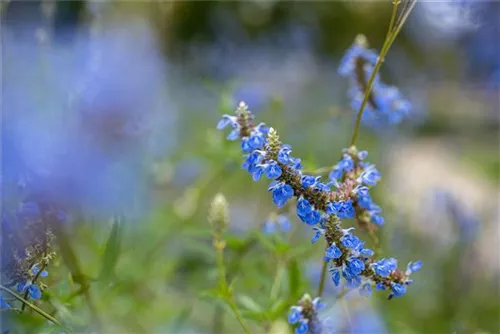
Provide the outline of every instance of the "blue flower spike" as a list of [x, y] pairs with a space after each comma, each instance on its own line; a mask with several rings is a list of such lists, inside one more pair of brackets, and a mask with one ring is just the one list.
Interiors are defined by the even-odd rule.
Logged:
[[[329, 246], [324, 254], [324, 260], [328, 262], [333, 283], [339, 287], [342, 278], [349, 289], [358, 289], [362, 295], [370, 295], [373, 289], [389, 292], [389, 298], [403, 296], [413, 280], [409, 277], [423, 266], [421, 261], [411, 262], [404, 273], [398, 269], [397, 262], [394, 258], [374, 259], [374, 251], [364, 247], [364, 243], [353, 232], [354, 228], [342, 229], [342, 220], [355, 218], [360, 227], [371, 231], [384, 223], [381, 208], [375, 204], [370, 194], [371, 187], [375, 186], [381, 179], [381, 174], [374, 165], [366, 161], [368, 155], [367, 151], [359, 151], [353, 146], [342, 150], [342, 156], [338, 164], [334, 166], [329, 176], [331, 182], [325, 183], [318, 177], [304, 174], [299, 158], [291, 156], [292, 147], [282, 143], [276, 130], [261, 124], [254, 126], [253, 117], [245, 103], [240, 103], [236, 111], [236, 116], [224, 116], [221, 124], [239, 130], [238, 137], [242, 141], [254, 142], [255, 149], [247, 153], [247, 144], [243, 150], [244, 162], [242, 166], [257, 182], [264, 173], [271, 182], [268, 189], [271, 193], [274, 204], [280, 209], [293, 197], [297, 199], [296, 208], [297, 217], [315, 232], [311, 242], [316, 242], [323, 237]], [[308, 317], [303, 319], [298, 316], [299, 310], [303, 316], [310, 314], [304, 311], [307, 307], [313, 308], [311, 299], [304, 297], [299, 303], [300, 309], [292, 308], [289, 320], [298, 332], [305, 331], [312, 334], [318, 322]], [[345, 72], [350, 70], [352, 63], [345, 59]], [[357, 49], [352, 52], [359, 55], [364, 50]], [[371, 62], [377, 57], [367, 54]], [[251, 137], [264, 138], [257, 140], [250, 140]]]

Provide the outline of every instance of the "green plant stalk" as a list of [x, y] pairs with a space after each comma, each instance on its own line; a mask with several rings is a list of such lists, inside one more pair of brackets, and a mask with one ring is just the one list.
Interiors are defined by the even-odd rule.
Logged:
[[[323, 293], [325, 284], [326, 276], [328, 261], [323, 260], [323, 261], [319, 285], [318, 288], [317, 297], [321, 297]], [[327, 247], [328, 249], [328, 244]]]
[[[255, 237], [251, 236], [244, 247], [240, 249], [232, 260], [230, 264], [227, 268], [227, 281], [231, 282], [241, 269], [242, 260], [245, 256], [253, 247], [257, 245], [257, 240]], [[217, 305], [214, 311], [212, 333], [217, 334], [223, 332], [224, 324], [224, 309], [219, 305]]]
[[408, 14], [404, 17], [399, 26], [393, 29], [394, 23], [397, 16], [397, 8], [401, 1], [397, 0], [393, 2], [393, 9], [388, 30], [386, 37], [379, 56], [372, 73], [369, 79], [362, 103], [358, 112], [354, 129], [352, 137], [349, 146], [354, 146], [357, 140], [358, 135], [362, 116], [368, 101], [376, 76], [379, 71], [387, 53], [390, 47], [394, 41], [410, 12], [413, 7], [413, 5], [406, 14]]
[[216, 257], [218, 272], [218, 280], [219, 288], [224, 297], [226, 302], [229, 306], [233, 312], [237, 320], [240, 324], [245, 332], [245, 333], [250, 334], [251, 332], [248, 326], [242, 316], [234, 301], [233, 297], [232, 292], [228, 287], [224, 262], [224, 254], [225, 242], [216, 237], [214, 241], [214, 246], [216, 250]]
[[21, 302], [42, 316], [53, 323], [67, 330], [59, 321], [27, 300], [24, 298], [20, 296], [8, 288], [2, 285], [0, 285], [0, 290], [2, 290], [8, 293]]

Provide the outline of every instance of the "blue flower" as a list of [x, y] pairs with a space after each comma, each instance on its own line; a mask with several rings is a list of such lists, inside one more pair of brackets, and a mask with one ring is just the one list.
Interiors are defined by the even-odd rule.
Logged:
[[407, 266], [407, 269], [405, 274], [408, 276], [412, 273], [414, 272], [418, 272], [422, 267], [423, 263], [422, 261], [417, 261], [413, 262], [409, 262]]
[[349, 234], [345, 234], [341, 239], [343, 246], [347, 248], [354, 249], [359, 245], [360, 241], [360, 239], [356, 236]]
[[262, 226], [262, 232], [267, 235], [268, 235], [272, 234], [276, 232], [276, 226], [275, 222], [271, 220], [267, 220]]
[[302, 307], [292, 306], [288, 317], [288, 323], [292, 325], [297, 324], [302, 318]]
[[318, 241], [320, 237], [324, 234], [324, 230], [320, 228], [316, 227], [315, 227], [312, 229], [316, 231], [316, 232], [312, 239], [311, 238], [311, 243], [314, 243]]
[[334, 268], [330, 268], [332, 281], [334, 282], [335, 286], [339, 286], [340, 284], [340, 271], [338, 269]]
[[399, 297], [403, 296], [406, 292], [406, 287], [405, 285], [393, 282], [391, 282], [391, 290], [394, 295], [394, 296]]
[[276, 218], [276, 222], [280, 228], [282, 232], [288, 232], [290, 231], [292, 226], [291, 225], [290, 221], [287, 216], [281, 214]]
[[353, 160], [350, 156], [346, 155], [347, 156], [344, 156], [342, 160], [340, 160], [337, 166], [342, 170], [346, 172], [347, 172], [351, 171], [354, 167], [355, 165]]
[[218, 129], [216, 130], [222, 130], [228, 126], [231, 125], [231, 127], [236, 128], [238, 125], [236, 116], [231, 116], [226, 114], [224, 115], [223, 115], [221, 120], [218, 123], [216, 128]]
[[365, 268], [365, 266], [364, 262], [357, 258], [352, 258], [347, 261], [347, 265], [350, 270], [354, 275], [358, 275], [362, 273], [362, 272]]
[[397, 269], [397, 262], [395, 259], [391, 258], [388, 259], [384, 258], [372, 264], [371, 265], [371, 266], [377, 275], [378, 275], [385, 278], [389, 276], [393, 271]]
[[373, 214], [371, 217], [371, 222], [375, 224], [380, 226], [384, 224], [384, 219], [381, 215], [377, 214]]
[[351, 200], [346, 200], [348, 201], [344, 201], [336, 202], [333, 204], [336, 211], [337, 216], [342, 219], [349, 219], [354, 218], [355, 214], [354, 208]]
[[381, 173], [376, 169], [374, 165], [370, 166], [364, 170], [360, 177], [360, 182], [361, 182], [366, 185], [371, 186], [375, 186], [377, 182], [381, 179]]
[[301, 319], [300, 323], [299, 321], [299, 325], [295, 330], [295, 334], [307, 334], [309, 330], [308, 321], [307, 319]]
[[279, 151], [277, 157], [278, 162], [282, 164], [287, 164], [289, 163], [291, 150], [290, 146], [284, 145], [283, 146]]
[[273, 201], [277, 207], [281, 207], [285, 205], [288, 200], [293, 197], [294, 193], [293, 188], [289, 185], [282, 182], [275, 185], [275, 186], [271, 188], [273, 197]]
[[[39, 268], [38, 264], [36, 264], [31, 268], [33, 275], [37, 275], [39, 272]], [[48, 276], [48, 272], [45, 270], [43, 270], [40, 274], [39, 276], [42, 277], [46, 277]]]
[[303, 188], [307, 188], [316, 184], [320, 178], [321, 177], [316, 177], [308, 175], [303, 175], [301, 179], [302, 185]]
[[309, 225], [314, 225], [320, 222], [321, 220], [321, 216], [320, 212], [316, 210], [313, 210], [308, 213], [304, 215], [297, 214], [300, 219], [305, 223]]
[[266, 166], [265, 171], [267, 178], [271, 179], [275, 179], [279, 178], [282, 174], [282, 170], [281, 169], [277, 163], [273, 161], [272, 161]]
[[372, 293], [372, 288], [371, 284], [367, 282], [368, 283], [363, 284], [363, 285], [360, 290], [360, 294], [364, 296], [370, 296]]
[[353, 276], [347, 277], [343, 276], [346, 280], [346, 286], [351, 289], [353, 289], [358, 288], [361, 284], [361, 278], [358, 276]]
[[300, 197], [297, 202], [297, 215], [302, 216], [304, 216], [310, 213], [313, 209], [313, 208], [309, 201], [306, 199], [302, 197]]
[[250, 145], [249, 138], [247, 137], [243, 137], [241, 141], [241, 148], [243, 152], [248, 153], [252, 152], [254, 150], [252, 146]]
[[372, 206], [372, 200], [371, 196], [367, 187], [360, 187], [357, 191], [358, 198], [357, 199], [358, 204], [361, 208], [368, 209]]
[[341, 168], [337, 167], [334, 167], [330, 172], [328, 178], [331, 180], [337, 180], [341, 178], [344, 172]]
[[24, 283], [21, 283], [23, 282], [18, 283], [16, 288], [18, 292], [24, 292], [28, 291], [28, 296], [32, 299], [36, 299], [36, 300], [41, 298], [41, 291], [37, 285], [28, 281]]
[[328, 247], [325, 252], [325, 256], [324, 257], [326, 261], [328, 261], [332, 259], [337, 259], [341, 257], [342, 255], [342, 251], [334, 243]]
[[378, 282], [380, 283], [376, 283], [376, 289], [381, 291], [385, 291], [386, 289], [386, 287], [384, 283]]

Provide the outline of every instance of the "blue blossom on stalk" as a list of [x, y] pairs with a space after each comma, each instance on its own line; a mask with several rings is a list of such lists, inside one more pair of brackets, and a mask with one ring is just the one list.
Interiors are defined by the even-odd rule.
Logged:
[[295, 327], [294, 334], [321, 334], [323, 329], [322, 323], [320, 321], [318, 315], [319, 310], [326, 306], [321, 302], [319, 296], [313, 300], [307, 293], [299, 300], [298, 305], [291, 306], [288, 318], [288, 323]]
[[[348, 198], [348, 202], [352, 202], [352, 210], [348, 210], [349, 216], [347, 217], [338, 216], [341, 218], [355, 218], [362, 227], [368, 230], [373, 230], [377, 226], [383, 225], [384, 221], [384, 217], [382, 216], [380, 207], [374, 203], [369, 191], [381, 178], [381, 174], [374, 165], [364, 161], [369, 154], [365, 151], [358, 152], [355, 147], [343, 150], [343, 155], [339, 163], [332, 168], [329, 177], [332, 182], [337, 185], [337, 198], [342, 199]], [[344, 161], [350, 161], [348, 169], [341, 167], [346, 165]]]
[[[267, 136], [263, 147], [250, 152], [245, 152], [245, 161], [242, 166], [257, 181], [268, 166], [278, 166], [280, 173], [271, 173], [272, 181], [268, 189], [272, 194], [273, 202], [280, 208], [293, 197], [297, 198], [296, 214], [306, 224], [312, 227], [315, 233], [312, 242], [316, 241], [323, 236], [328, 246], [324, 256], [325, 260], [329, 262], [331, 275], [335, 285], [339, 285], [342, 276], [345, 281], [346, 286], [352, 289], [362, 288], [361, 293], [367, 295], [373, 285], [379, 290], [390, 290], [389, 298], [402, 296], [406, 291], [405, 287], [411, 283], [410, 275], [421, 267], [421, 262], [410, 265], [411, 270], [403, 273], [397, 267], [397, 262], [393, 259], [383, 259], [378, 261], [373, 259], [374, 253], [371, 249], [364, 248], [364, 242], [351, 233], [355, 228], [341, 229], [341, 220], [356, 217], [359, 222], [369, 224], [377, 214], [376, 222], [381, 222], [380, 208], [374, 204], [368, 193], [368, 186], [373, 186], [380, 178], [380, 174], [374, 166], [362, 161], [367, 156], [366, 152], [358, 152], [354, 146], [344, 151], [344, 155], [337, 167], [340, 171], [339, 178], [323, 184], [320, 178], [303, 173], [296, 159], [291, 156], [292, 147], [282, 144], [276, 131], [271, 128], [266, 130]], [[262, 134], [262, 128], [268, 128], [261, 124], [256, 127], [253, 121], [253, 115], [242, 101], [236, 112], [236, 116], [222, 116], [230, 121], [224, 125], [239, 130], [239, 139], [244, 140], [250, 136]], [[310, 330], [311, 324], [306, 317], [295, 329], [300, 332]], [[292, 309], [291, 319], [297, 319], [297, 313], [301, 309]], [[361, 192], [362, 204], [358, 204], [358, 191]], [[336, 186], [332, 191], [331, 185]]]
[[[351, 107], [356, 113], [360, 108], [363, 99], [378, 56], [376, 52], [367, 48], [367, 42], [366, 37], [362, 35], [358, 35], [353, 44], [346, 52], [341, 62], [338, 70], [339, 74], [349, 79], [350, 87], [348, 94], [351, 101]], [[393, 124], [401, 122], [411, 109], [411, 105], [402, 95], [396, 87], [387, 85], [381, 82], [377, 73], [362, 119], [363, 123], [367, 124], [373, 127], [379, 127], [389, 124]]]
[[280, 231], [285, 233], [290, 231], [291, 229], [291, 224], [289, 218], [285, 215], [281, 214], [277, 215], [273, 214], [269, 216], [269, 217], [264, 223], [262, 226], [262, 230], [264, 234], [269, 235], [276, 233], [279, 229]]

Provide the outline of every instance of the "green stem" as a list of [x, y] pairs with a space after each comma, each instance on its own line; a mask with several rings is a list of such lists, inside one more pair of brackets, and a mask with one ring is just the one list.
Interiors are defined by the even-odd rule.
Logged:
[[[323, 293], [324, 289], [326, 276], [328, 261], [325, 261], [323, 260], [322, 268], [320, 276], [320, 280], [318, 288], [317, 297], [321, 297]], [[327, 247], [328, 249], [328, 244]]]
[[214, 241], [214, 246], [216, 250], [216, 259], [218, 271], [219, 288], [225, 297], [226, 302], [230, 307], [234, 314], [237, 320], [245, 332], [245, 333], [250, 334], [251, 332], [249, 328], [238, 309], [234, 301], [232, 293], [228, 286], [225, 267], [224, 262], [224, 255], [225, 241], [220, 238], [216, 237]]
[[57, 325], [64, 328], [64, 326], [56, 319], [30, 302], [24, 298], [20, 296], [8, 288], [2, 285], [0, 285], [0, 290], [2, 290], [8, 293], [21, 302], [25, 305], [32, 309], [48, 320]]
[[246, 334], [251, 334], [251, 332], [249, 328], [238, 309], [237, 306], [234, 301], [231, 293], [231, 295], [228, 296], [227, 301], [230, 307], [235, 315], [236, 318], [242, 327]]
[[[363, 113], [369, 99], [370, 95], [376, 76], [378, 73], [389, 49], [395, 38], [399, 32], [407, 17], [402, 20], [399, 26], [393, 29], [394, 23], [397, 16], [397, 9], [400, 2], [399, 0], [395, 0], [393, 3], [393, 9], [387, 34], [381, 51], [372, 73], [369, 79], [362, 103], [358, 112], [354, 129], [352, 137], [349, 146], [355, 145], [358, 135], [361, 121]], [[409, 10], [406, 14], [410, 15], [409, 14], [413, 6]]]

